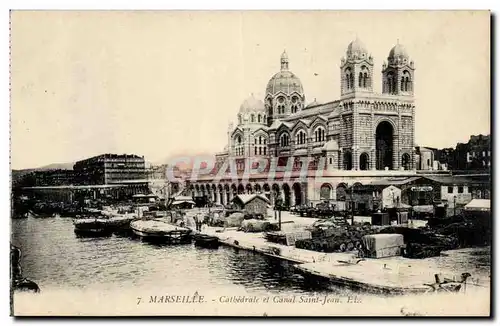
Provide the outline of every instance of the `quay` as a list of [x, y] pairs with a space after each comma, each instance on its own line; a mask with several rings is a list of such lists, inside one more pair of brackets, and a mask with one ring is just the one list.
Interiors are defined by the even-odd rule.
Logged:
[[[199, 234], [217, 237], [222, 245], [261, 254], [291, 263], [294, 269], [300, 274], [332, 286], [337, 286], [364, 290], [370, 292], [390, 294], [423, 293], [436, 290], [440, 285], [436, 283], [436, 278], [452, 280], [454, 285], [460, 284], [460, 273], [468, 271], [455, 271], [439, 268], [432, 259], [411, 259], [400, 256], [385, 258], [357, 258], [357, 252], [328, 253], [318, 252], [270, 242], [265, 237], [265, 232], [251, 233], [239, 231], [235, 228], [205, 227]], [[298, 229], [312, 223], [317, 219], [311, 218], [303, 218], [289, 215], [285, 217], [282, 226], [284, 231]], [[446, 259], [446, 253], [439, 258]]]

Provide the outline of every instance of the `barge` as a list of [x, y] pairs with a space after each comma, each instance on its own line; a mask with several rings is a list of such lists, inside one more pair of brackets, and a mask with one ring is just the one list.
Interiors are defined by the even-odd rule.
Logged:
[[192, 239], [192, 232], [190, 229], [173, 225], [159, 219], [155, 219], [151, 220], [139, 220], [129, 223], [134, 234], [144, 241], [165, 244], [184, 244], [191, 243]]

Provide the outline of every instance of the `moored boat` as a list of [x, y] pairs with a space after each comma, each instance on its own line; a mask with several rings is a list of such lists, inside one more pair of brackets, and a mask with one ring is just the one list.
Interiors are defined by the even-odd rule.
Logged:
[[114, 233], [121, 234], [128, 234], [131, 232], [130, 223], [138, 218], [135, 214], [114, 214], [112, 215], [107, 215], [100, 217], [95, 217], [79, 218], [74, 221], [75, 229], [75, 233], [80, 235], [95, 236], [109, 236]]
[[219, 246], [219, 241], [218, 237], [214, 236], [205, 235], [201, 234], [198, 234], [194, 236], [194, 240], [195, 246], [205, 248], [213, 249], [217, 249]]
[[93, 218], [83, 218], [74, 220], [74, 231], [77, 236], [88, 237], [108, 237], [112, 235], [113, 229], [109, 223], [107, 219]]
[[191, 243], [192, 237], [192, 232], [190, 229], [178, 226], [172, 225], [164, 221], [157, 219], [152, 220], [139, 220], [131, 222], [130, 225], [134, 234], [141, 238], [142, 240], [150, 242], [170, 244], [180, 244]]

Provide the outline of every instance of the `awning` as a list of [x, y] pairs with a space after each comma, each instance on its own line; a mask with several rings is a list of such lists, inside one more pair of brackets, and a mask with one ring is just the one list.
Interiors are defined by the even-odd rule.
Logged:
[[196, 203], [191, 200], [183, 200], [181, 201], [175, 201], [171, 204], [174, 205], [179, 205], [184, 203], [193, 204], [193, 205]]
[[473, 199], [473, 200], [466, 205], [465, 205], [464, 209], [470, 211], [490, 211], [490, 200], [484, 199]]

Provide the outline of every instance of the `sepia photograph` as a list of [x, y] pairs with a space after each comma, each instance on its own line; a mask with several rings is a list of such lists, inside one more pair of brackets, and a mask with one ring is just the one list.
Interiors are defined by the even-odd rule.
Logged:
[[485, 10], [441, 11], [227, 10], [10, 10], [10, 316], [317, 317], [409, 317], [491, 317], [492, 244], [491, 35], [492, 13]]

